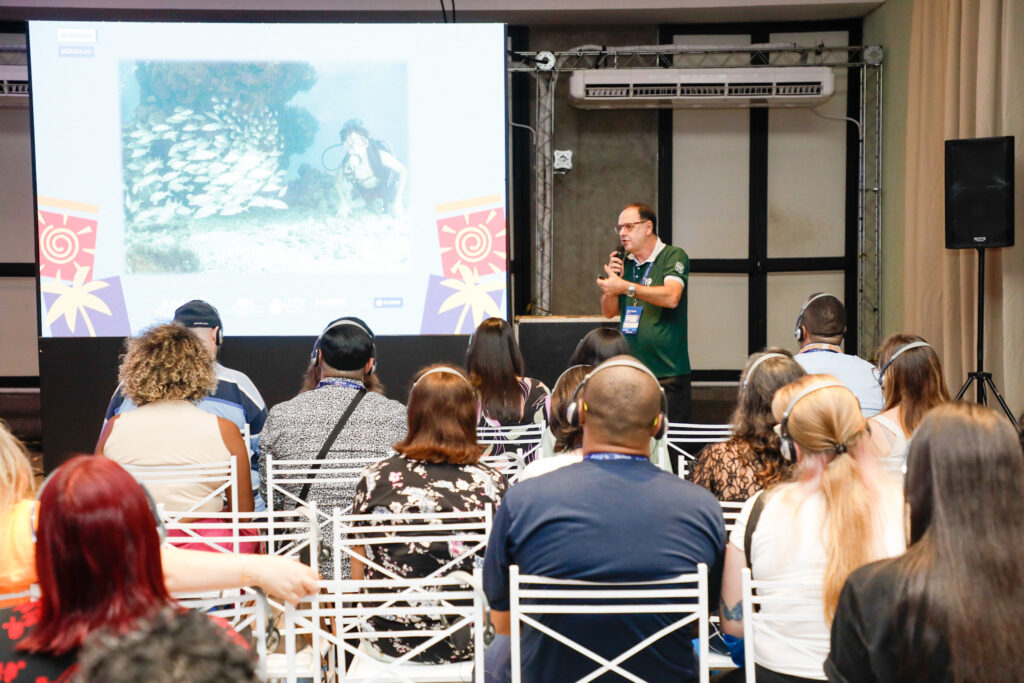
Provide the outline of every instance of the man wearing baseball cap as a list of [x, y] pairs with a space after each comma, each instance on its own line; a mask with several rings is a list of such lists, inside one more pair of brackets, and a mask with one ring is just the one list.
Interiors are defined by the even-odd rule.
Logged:
[[[258, 390], [248, 376], [241, 372], [215, 362], [218, 383], [213, 393], [199, 402], [198, 407], [206, 411], [229, 420], [235, 424], [243, 435], [248, 433], [250, 451], [253, 456], [251, 467], [253, 491], [258, 491], [260, 481], [258, 464], [254, 458], [257, 453], [260, 434], [267, 416], [267, 408]], [[202, 300], [191, 300], [175, 309], [173, 321], [189, 329], [203, 344], [215, 359], [223, 340], [223, 327], [217, 308]], [[129, 398], [125, 397], [120, 384], [111, 399], [106, 412], [104, 423], [115, 415], [134, 409], [135, 405]], [[265, 502], [257, 496], [255, 500], [255, 510], [260, 511], [265, 509]]]

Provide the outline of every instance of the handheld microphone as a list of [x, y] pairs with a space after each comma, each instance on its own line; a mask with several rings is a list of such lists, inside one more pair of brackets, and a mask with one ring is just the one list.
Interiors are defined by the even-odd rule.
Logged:
[[[624, 263], [626, 252], [625, 248], [620, 242], [614, 256]], [[599, 276], [599, 279], [607, 279], [607, 274], [602, 272]]]

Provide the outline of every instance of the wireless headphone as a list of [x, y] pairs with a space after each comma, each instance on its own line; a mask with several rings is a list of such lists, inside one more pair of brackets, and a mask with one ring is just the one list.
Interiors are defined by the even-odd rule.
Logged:
[[755, 371], [763, 362], [771, 358], [786, 358], [787, 355], [775, 352], [771, 352], [762, 355], [754, 362], [748, 370], [742, 385], [744, 389], [748, 386]]
[[[654, 419], [658, 429], [654, 437], [659, 440], [664, 436], [667, 430], [668, 401], [664, 390], [657, 378], [647, 367], [638, 361], [626, 359], [606, 361], [587, 374], [576, 388], [569, 403], [566, 408], [566, 421], [572, 427], [580, 427], [579, 412], [577, 408], [583, 389], [593, 376], [603, 370], [614, 367], [628, 367], [636, 369], [649, 376], [658, 386], [660, 397], [660, 415]], [[586, 407], [584, 402], [584, 411]]]
[[369, 338], [371, 342], [371, 357], [373, 363], [369, 374], [373, 374], [377, 369], [376, 356], [377, 354], [374, 335], [366, 325], [357, 319], [352, 317], [342, 317], [331, 322], [325, 327], [316, 340], [310, 355], [310, 360], [314, 365], [318, 364], [318, 351], [324, 336], [332, 329], [343, 326], [350, 326], [355, 327], [363, 331]]
[[924, 341], [914, 341], [906, 344], [899, 348], [886, 362], [881, 368], [877, 376], [878, 385], [882, 385], [884, 377], [884, 373], [897, 357], [906, 351], [916, 348], [930, 347], [930, 344]]
[[794, 336], [798, 342], [804, 342], [804, 333], [802, 327], [802, 319], [805, 312], [812, 302], [820, 298], [827, 296], [838, 299], [838, 297], [828, 293], [819, 293], [809, 299], [801, 308], [796, 321], [794, 332]]
[[781, 454], [786, 461], [794, 461], [796, 456], [795, 446], [793, 440], [788, 431], [788, 420], [796, 404], [802, 399], [810, 394], [823, 389], [834, 387], [847, 388], [843, 384], [836, 382], [827, 382], [829, 383], [819, 384], [806, 388], [795, 396], [788, 405], [783, 414], [779, 425], [780, 447]]
[[442, 366], [440, 367], [433, 368], [423, 373], [413, 384], [410, 392], [426, 377], [433, 374], [449, 374], [454, 375], [460, 378], [469, 385], [475, 392], [475, 388], [468, 378], [460, 372], [454, 369]]

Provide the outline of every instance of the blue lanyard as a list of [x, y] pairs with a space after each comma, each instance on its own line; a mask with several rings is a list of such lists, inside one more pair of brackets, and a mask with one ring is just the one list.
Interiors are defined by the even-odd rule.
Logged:
[[638, 284], [645, 284], [649, 273], [652, 266], [653, 266], [654, 260], [648, 262], [647, 266], [643, 274], [639, 280], [636, 280], [637, 271], [638, 263], [634, 258], [633, 265], [633, 272], [634, 282]]
[[326, 386], [341, 386], [362, 391], [366, 390], [365, 386], [360, 382], [346, 378], [328, 377], [321, 380], [318, 384], [316, 390]]
[[584, 455], [584, 460], [607, 461], [650, 461], [647, 456], [628, 454], [605, 452], [598, 452], [596, 453], [589, 453]]

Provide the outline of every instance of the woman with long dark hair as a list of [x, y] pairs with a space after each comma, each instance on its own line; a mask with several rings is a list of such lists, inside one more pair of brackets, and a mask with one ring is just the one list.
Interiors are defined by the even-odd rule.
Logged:
[[880, 347], [878, 355], [879, 365], [878, 380], [881, 384], [885, 401], [884, 411], [869, 418], [872, 440], [884, 459], [894, 462], [897, 468], [902, 465], [910, 439], [927, 412], [934, 407], [950, 400], [940, 360], [933, 348], [922, 337], [906, 334], [895, 334], [886, 339]]
[[745, 501], [758, 491], [785, 480], [791, 472], [795, 463], [785, 460], [780, 453], [780, 440], [773, 430], [772, 400], [777, 390], [805, 375], [803, 368], [795, 361], [789, 352], [779, 347], [771, 347], [750, 356], [741, 375], [736, 407], [730, 419], [732, 435], [729, 441], [708, 445], [699, 453], [693, 469], [692, 482], [707, 488], [721, 501]]
[[[479, 462], [483, 449], [476, 440], [477, 392], [465, 375], [452, 365], [434, 365], [420, 370], [410, 392], [408, 407], [408, 434], [393, 447], [399, 453], [367, 467], [357, 485], [352, 514], [474, 512], [497, 506], [506, 489], [505, 479], [499, 472]], [[425, 543], [419, 542], [368, 545], [361, 548], [361, 554], [372, 562], [365, 564], [353, 558], [351, 568], [352, 579], [388, 579], [374, 565], [390, 568], [402, 578], [424, 578], [446, 566], [445, 573], [460, 570], [473, 571], [474, 557], [470, 555], [457, 562], [457, 543]], [[417, 662], [438, 664], [472, 659], [472, 642], [452, 636], [432, 645], [412, 659]], [[377, 630], [422, 631], [428, 633], [437, 627], [438, 619], [427, 616], [396, 616], [392, 618], [375, 617], [370, 620]], [[405, 636], [374, 641], [373, 647], [386, 657], [398, 657], [423, 643], [423, 638]]]
[[481, 426], [501, 426], [524, 425], [546, 422], [549, 389], [539, 380], [525, 376], [525, 364], [511, 326], [507, 321], [499, 318], [490, 318], [483, 321], [474, 332], [467, 350], [466, 363], [470, 378], [480, 395], [482, 409]]
[[852, 573], [839, 598], [831, 639], [831, 651], [825, 668], [830, 680], [856, 682], [931, 682], [1024, 681], [1024, 549], [1024, 463], [1015, 429], [998, 412], [978, 405], [958, 402], [938, 406], [923, 418], [910, 447], [904, 484], [909, 513], [909, 545], [904, 555], [868, 565]]
[[623, 355], [631, 355], [629, 347], [624, 335], [616, 328], [600, 327], [591, 331], [581, 339], [569, 360], [568, 366], [587, 365], [596, 366], [613, 357]]

